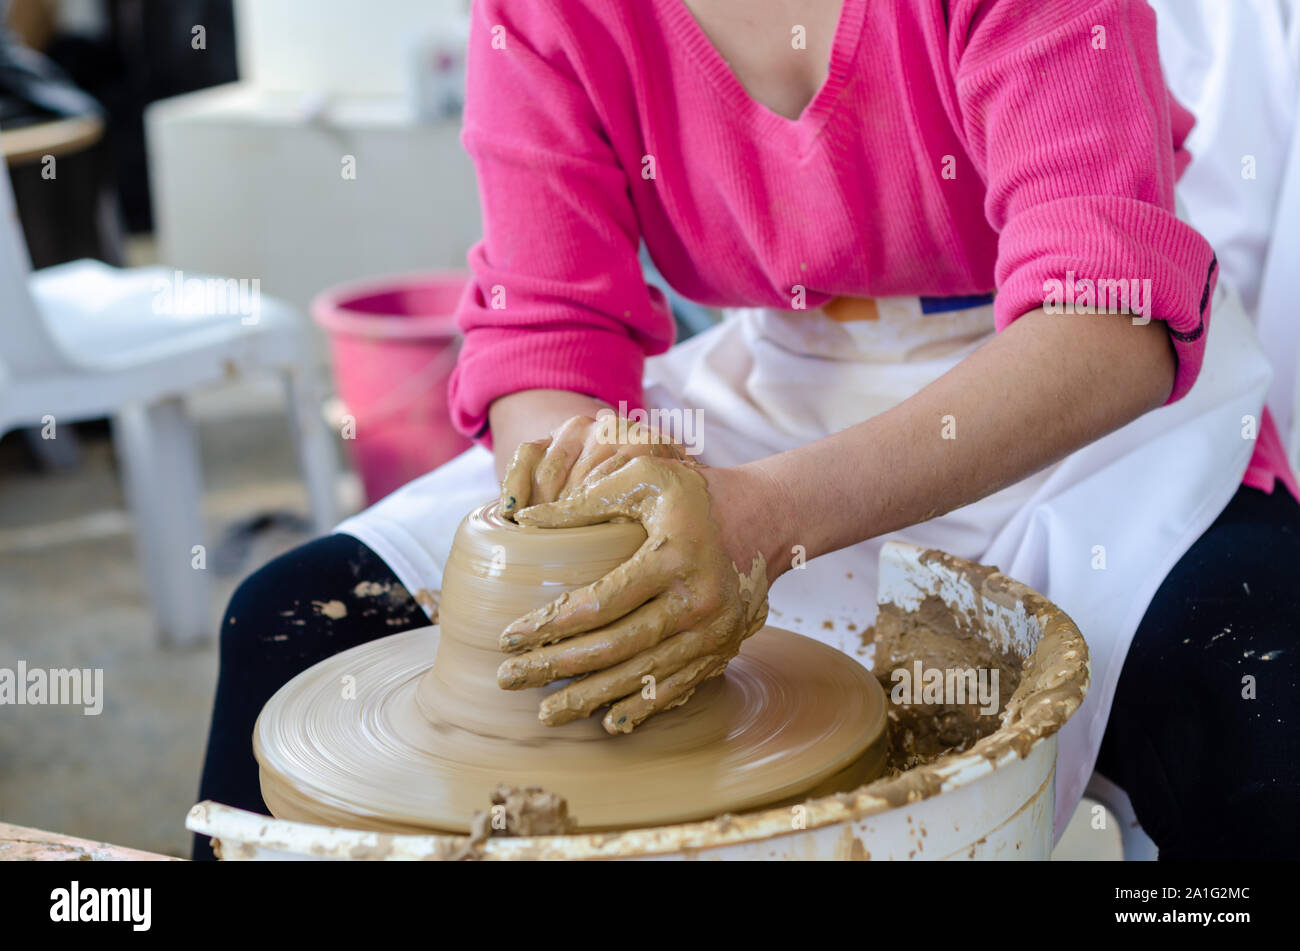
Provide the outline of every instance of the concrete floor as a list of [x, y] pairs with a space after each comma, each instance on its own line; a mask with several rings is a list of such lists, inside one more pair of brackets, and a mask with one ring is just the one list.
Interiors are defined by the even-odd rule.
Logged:
[[[84, 716], [80, 708], [49, 706], [5, 706], [0, 713], [0, 814], [5, 821], [172, 854], [189, 852], [183, 819], [195, 797], [216, 672], [216, 644], [188, 650], [161, 649], [153, 632], [110, 442], [102, 431], [82, 438], [83, 463], [68, 472], [42, 473], [31, 468], [24, 448], [15, 434], [0, 442], [0, 661], [0, 667], [13, 668], [21, 658], [31, 667], [103, 668], [105, 702], [101, 716]], [[215, 586], [210, 612], [215, 632], [226, 601], [240, 579], [265, 561], [305, 540], [305, 536], [277, 525], [254, 536], [245, 550], [219, 542], [233, 525], [257, 514], [283, 512], [306, 516], [306, 496], [297, 479], [287, 422], [278, 409], [278, 390], [254, 388], [202, 395], [194, 401], [202, 448], [206, 494], [204, 506]]]
[[[83, 463], [66, 472], [42, 473], [31, 467], [25, 448], [13, 434], [0, 445], [0, 667], [81, 667], [104, 668], [105, 705], [100, 717], [84, 717], [79, 707], [7, 706], [0, 710], [0, 820], [172, 855], [188, 855], [189, 839], [182, 822], [195, 797], [216, 672], [215, 646], [186, 650], [160, 648], [153, 633], [110, 443], [102, 430], [82, 439]], [[204, 508], [211, 544], [225, 536], [230, 527], [260, 513], [306, 513], [306, 496], [298, 481], [288, 431], [276, 388], [247, 385], [200, 395], [193, 403], [202, 445], [206, 494]], [[210, 610], [214, 631], [229, 595], [244, 575], [307, 537], [283, 527], [274, 527], [253, 537], [246, 550], [221, 549], [226, 558], [211, 558], [215, 591]], [[1094, 831], [1082, 806], [1055, 855], [1062, 858], [1118, 858], [1118, 834], [1113, 821]], [[355, 480], [348, 480], [340, 492], [359, 501]]]

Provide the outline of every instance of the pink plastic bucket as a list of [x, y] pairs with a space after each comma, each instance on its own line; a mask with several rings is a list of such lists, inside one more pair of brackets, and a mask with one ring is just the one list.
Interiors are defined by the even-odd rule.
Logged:
[[[338, 395], [345, 406], [344, 435], [370, 504], [464, 451], [472, 443], [452, 427], [448, 409], [448, 380], [459, 350], [459, 335], [452, 316], [469, 277], [460, 271], [400, 275], [336, 287], [319, 295], [312, 303], [313, 319], [328, 332]], [[352, 419], [355, 423], [354, 436], [348, 438]]]

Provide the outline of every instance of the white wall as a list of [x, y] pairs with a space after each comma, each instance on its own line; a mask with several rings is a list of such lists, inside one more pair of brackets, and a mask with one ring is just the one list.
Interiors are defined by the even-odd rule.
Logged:
[[[411, 60], [404, 55], [413, 44], [465, 17], [463, 0], [235, 0], [242, 75], [241, 82], [156, 103], [147, 111], [146, 124], [159, 245], [165, 263], [190, 271], [260, 279], [263, 291], [304, 307], [317, 292], [342, 281], [410, 270], [465, 267], [467, 249], [481, 234], [476, 180], [471, 164], [459, 142], [460, 118], [421, 121], [410, 96]], [[342, 157], [355, 156], [356, 177], [341, 177]]]
[[468, 0], [236, 0], [236, 26], [241, 78], [268, 90], [310, 91], [325, 94], [400, 95], [406, 91], [410, 47], [432, 32], [443, 29], [468, 10]]
[[[459, 120], [422, 124], [410, 121], [400, 100], [366, 99], [336, 102], [314, 118], [296, 107], [305, 94], [269, 92], [241, 83], [166, 100], [149, 107], [146, 123], [160, 252], [164, 263], [190, 271], [260, 279], [263, 292], [304, 307], [317, 292], [342, 281], [408, 270], [466, 267], [466, 250], [481, 235], [474, 169], [459, 142]], [[341, 176], [342, 157], [355, 157], [355, 178]]]

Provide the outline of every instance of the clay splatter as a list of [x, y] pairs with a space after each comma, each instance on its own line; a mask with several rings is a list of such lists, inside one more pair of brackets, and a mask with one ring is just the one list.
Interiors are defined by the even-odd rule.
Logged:
[[332, 620], [338, 620], [347, 616], [347, 610], [346, 606], [342, 601], [336, 600], [324, 601], [313, 601], [313, 605], [316, 609], [318, 613]]

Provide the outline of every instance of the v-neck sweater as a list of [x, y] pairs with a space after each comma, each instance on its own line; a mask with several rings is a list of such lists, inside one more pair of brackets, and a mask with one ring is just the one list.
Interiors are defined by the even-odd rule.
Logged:
[[665, 297], [646, 283], [637, 253], [642, 242], [668, 284], [688, 299], [714, 307], [817, 308], [837, 297], [962, 296], [993, 293], [996, 329], [1065, 296], [1078, 302], [1104, 288], [1097, 306], [1117, 307], [1120, 283], [1137, 291], [1146, 316], [1166, 322], [1178, 359], [1170, 403], [1187, 394], [1201, 366], [1218, 266], [1210, 244], [1174, 213], [1174, 183], [1191, 158], [1182, 145], [1195, 120], [1166, 90], [1159, 65], [1155, 15], [1142, 0], [845, 0], [833, 35], [827, 78], [798, 118], [780, 116], [752, 98], [681, 0], [476, 0], [471, 16], [463, 142], [477, 167], [485, 232], [468, 256], [473, 277], [456, 315], [466, 338], [449, 388], [453, 420], [462, 432], [486, 440], [488, 407], [500, 395], [532, 388], [562, 389], [639, 407], [644, 357], [665, 351], [674, 340], [674, 322]]

